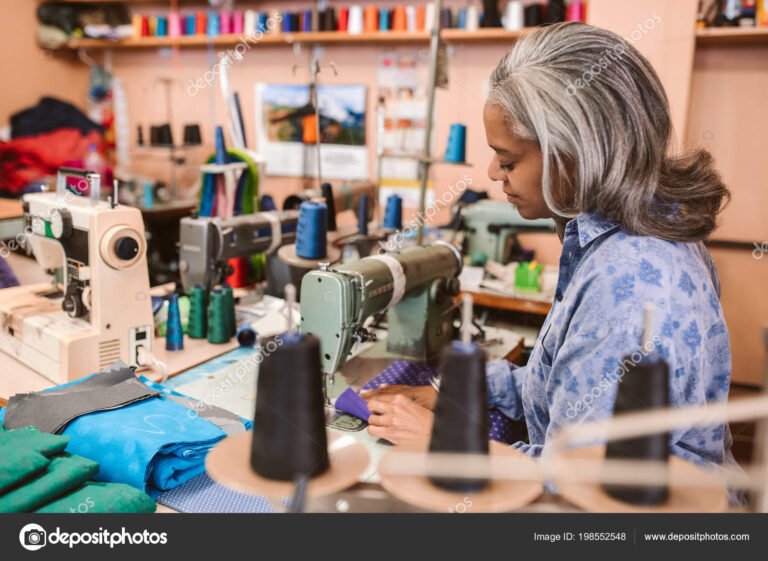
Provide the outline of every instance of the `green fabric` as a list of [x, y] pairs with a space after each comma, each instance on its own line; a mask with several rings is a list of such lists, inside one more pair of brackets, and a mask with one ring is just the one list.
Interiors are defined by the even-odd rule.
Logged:
[[50, 461], [41, 454], [37, 452], [25, 450], [14, 450], [4, 447], [0, 444], [0, 493], [21, 483], [25, 480], [44, 470]]
[[146, 493], [126, 484], [89, 482], [77, 490], [35, 511], [39, 513], [88, 513], [93, 514], [116, 513], [151, 513], [155, 511], [157, 505]]
[[0, 497], [0, 513], [23, 512], [30, 512], [47, 504], [51, 501], [81, 486], [94, 476], [99, 470], [99, 464], [85, 458], [68, 454], [63, 454], [52, 459], [44, 472], [35, 478], [12, 490]]
[[66, 448], [69, 442], [69, 436], [55, 435], [38, 431], [35, 427], [27, 427], [18, 429], [6, 431], [0, 435], [0, 449], [9, 446], [11, 452], [18, 449], [32, 450], [49, 457], [63, 452]]
[[26, 428], [0, 432], [0, 494], [41, 472], [50, 464], [46, 456], [51, 456], [63, 452], [69, 441], [68, 437], [39, 432], [31, 426]]

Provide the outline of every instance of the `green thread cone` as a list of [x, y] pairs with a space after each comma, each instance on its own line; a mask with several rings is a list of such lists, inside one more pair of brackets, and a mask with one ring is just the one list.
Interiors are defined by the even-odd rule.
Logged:
[[206, 304], [206, 292], [202, 286], [197, 285], [192, 288], [190, 295], [190, 308], [188, 324], [188, 336], [193, 339], [205, 339], [207, 331], [206, 328], [207, 313]]
[[228, 319], [225, 308], [225, 299], [221, 289], [215, 289], [210, 296], [210, 301], [208, 307], [208, 320], [207, 339], [210, 344], [221, 344], [226, 343], [230, 340]]
[[235, 305], [233, 290], [229, 285], [225, 285], [222, 287], [222, 291], [224, 302], [224, 311], [226, 315], [227, 327], [230, 338], [235, 336], [237, 332]]

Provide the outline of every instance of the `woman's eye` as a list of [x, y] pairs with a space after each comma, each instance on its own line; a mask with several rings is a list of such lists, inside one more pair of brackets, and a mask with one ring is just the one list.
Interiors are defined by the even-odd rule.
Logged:
[[516, 164], [500, 164], [501, 169], [508, 172], [514, 169], [515, 165]]

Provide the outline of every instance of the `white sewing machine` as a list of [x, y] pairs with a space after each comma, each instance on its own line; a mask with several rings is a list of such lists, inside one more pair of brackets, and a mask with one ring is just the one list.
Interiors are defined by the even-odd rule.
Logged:
[[[56, 192], [24, 195], [25, 241], [29, 242], [36, 259], [44, 269], [57, 271], [54, 284], [23, 286], [0, 290], [0, 349], [55, 382], [64, 383], [89, 375], [119, 359], [138, 367], [140, 347], [151, 352], [153, 337], [153, 323], [143, 221], [139, 210], [117, 204], [117, 192], [106, 202], [99, 199], [100, 175], [80, 170], [62, 169], [58, 175]], [[79, 177], [80, 186], [90, 188], [90, 196], [80, 196], [67, 190], [67, 177]]]

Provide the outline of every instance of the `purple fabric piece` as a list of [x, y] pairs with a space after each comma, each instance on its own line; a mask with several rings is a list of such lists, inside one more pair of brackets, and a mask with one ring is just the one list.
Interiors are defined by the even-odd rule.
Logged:
[[[431, 380], [438, 376], [437, 369], [423, 364], [413, 363], [403, 360], [397, 360], [369, 382], [362, 386], [361, 390], [374, 390], [384, 384], [393, 385], [421, 386], [429, 385]], [[336, 409], [367, 421], [371, 414], [364, 399], [356, 392], [349, 387], [338, 397], [335, 405]], [[495, 409], [490, 409], [489, 414], [489, 437], [493, 440], [508, 444], [512, 444], [515, 440], [512, 435], [512, 421]]]
[[0, 257], [0, 288], [6, 288], [10, 287], [19, 286], [19, 282], [16, 277], [12, 270], [4, 258]]

